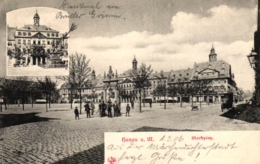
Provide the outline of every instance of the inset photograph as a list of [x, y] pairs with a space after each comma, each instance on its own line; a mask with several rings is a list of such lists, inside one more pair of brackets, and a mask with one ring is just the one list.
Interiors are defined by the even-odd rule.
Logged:
[[68, 52], [68, 42], [69, 20], [68, 18], [62, 19], [56, 19], [56, 15], [61, 12], [65, 14], [68, 12], [52, 8], [40, 7], [32, 7], [30, 8], [25, 8], [11, 11], [6, 14], [7, 30], [7, 41], [6, 58], [7, 76], [45, 76], [68, 75], [69, 69], [68, 65], [69, 61]]

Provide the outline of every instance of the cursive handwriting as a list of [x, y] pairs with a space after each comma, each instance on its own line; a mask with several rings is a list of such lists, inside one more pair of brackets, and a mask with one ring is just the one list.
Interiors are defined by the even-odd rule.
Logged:
[[185, 159], [177, 156], [179, 155], [175, 152], [173, 152], [169, 154], [166, 153], [162, 155], [161, 154], [160, 152], [154, 152], [151, 156], [152, 161], [151, 159], [150, 164], [156, 164], [156, 162], [162, 160], [164, 161], [168, 159], [168, 163], [169, 163], [173, 160], [182, 161]]
[[60, 7], [58, 8], [63, 9], [91, 9], [96, 10], [97, 8], [97, 10], [102, 8], [101, 4], [100, 3], [100, 2], [95, 3], [97, 4], [91, 5], [86, 5], [83, 1], [83, 3], [76, 4], [72, 4], [68, 2], [66, 1], [68, 0], [63, 0], [63, 1]]
[[67, 15], [63, 15], [62, 12], [58, 12], [56, 15], [56, 19], [72, 18], [78, 18], [79, 19], [87, 13], [82, 14], [78, 14], [77, 12], [70, 13]]
[[129, 160], [132, 162], [130, 163], [135, 163], [136, 161], [140, 161], [145, 159], [142, 154], [136, 155], [127, 155], [126, 151], [124, 151], [122, 155], [118, 158], [117, 159], [117, 164], [118, 164], [122, 161], [125, 160]]

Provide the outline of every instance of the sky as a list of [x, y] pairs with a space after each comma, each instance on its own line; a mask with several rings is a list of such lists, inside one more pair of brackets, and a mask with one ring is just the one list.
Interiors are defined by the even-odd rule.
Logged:
[[[69, 23], [74, 23], [78, 26], [77, 30], [70, 34], [69, 45], [69, 53], [72, 54], [78, 53], [86, 55], [90, 60], [90, 65], [97, 73], [102, 75], [108, 71], [110, 64], [114, 72], [116, 69], [118, 73], [122, 73], [132, 67], [132, 61], [135, 55], [139, 66], [142, 62], [153, 67], [154, 72], [175, 70], [188, 68], [192, 68], [194, 63], [207, 62], [211, 47], [213, 44], [217, 54], [218, 60], [223, 60], [231, 64], [237, 86], [241, 87], [245, 90], [253, 90], [254, 86], [254, 72], [250, 65], [246, 56], [250, 53], [253, 46], [253, 37], [256, 30], [257, 16], [257, 0], [151, 0], [87, 0], [59, 0], [55, 1], [47, 0], [41, 2], [25, 0], [23, 2], [12, 0], [11, 1], [3, 0], [0, 8], [1, 14], [0, 24], [6, 23], [4, 15], [8, 12], [17, 9], [28, 7], [32, 7], [36, 9], [40, 7], [50, 7], [67, 11], [70, 16]], [[55, 22], [64, 19], [68, 19], [54, 13], [46, 12], [50, 15], [48, 22]], [[0, 29], [2, 41], [5, 42], [5, 28], [3, 25]], [[0, 72], [0, 76], [5, 74], [5, 67]], [[0, 50], [5, 49], [5, 46], [0, 46]], [[40, 16], [47, 14], [38, 12]], [[5, 59], [2, 55], [0, 59]]]

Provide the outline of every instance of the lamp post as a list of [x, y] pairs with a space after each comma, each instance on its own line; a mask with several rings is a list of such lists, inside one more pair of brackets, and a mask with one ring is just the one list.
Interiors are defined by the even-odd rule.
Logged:
[[257, 101], [255, 102], [258, 103], [258, 102], [257, 98], [260, 96], [259, 94], [259, 90], [258, 92], [259, 87], [258, 82], [259, 84], [258, 77], [258, 70], [259, 70], [258, 66], [258, 62], [259, 58], [257, 53], [253, 50], [255, 49], [252, 49], [251, 53], [247, 56], [251, 67], [254, 69], [255, 73], [255, 90], [253, 96], [253, 100]]

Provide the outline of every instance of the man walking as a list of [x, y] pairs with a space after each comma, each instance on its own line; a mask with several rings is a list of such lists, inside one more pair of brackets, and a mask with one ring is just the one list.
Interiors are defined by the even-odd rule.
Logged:
[[77, 120], [78, 119], [79, 121], [79, 112], [77, 107], [76, 106], [74, 111], [75, 115], [75, 119]]
[[89, 103], [87, 102], [84, 107], [85, 107], [86, 115], [87, 113], [87, 118], [91, 118], [90, 115], [90, 110]]
[[134, 100], [132, 98], [131, 103], [131, 108], [134, 109]]
[[109, 99], [108, 104], [108, 117], [111, 117], [112, 119], [112, 103]]
[[113, 106], [114, 110], [114, 117], [118, 117], [119, 115], [119, 108], [116, 100]]
[[126, 116], [129, 116], [130, 112], [130, 108], [129, 104], [127, 104], [126, 109]]
[[103, 118], [106, 114], [106, 111], [105, 113], [107, 106], [103, 100], [102, 107], [102, 116]]
[[99, 114], [101, 118], [102, 116], [102, 104], [100, 100], [99, 102]]

